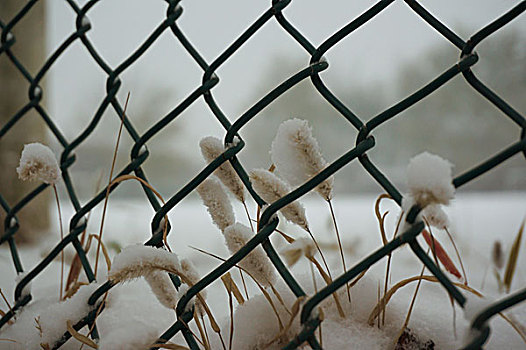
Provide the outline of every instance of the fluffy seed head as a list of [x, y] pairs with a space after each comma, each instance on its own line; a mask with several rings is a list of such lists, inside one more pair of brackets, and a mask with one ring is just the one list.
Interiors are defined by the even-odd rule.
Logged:
[[177, 291], [174, 286], [167, 272], [161, 271], [153, 271], [143, 276], [149, 285], [152, 291], [162, 305], [170, 309], [175, 309], [177, 305]]
[[[194, 285], [200, 280], [200, 276], [195, 267], [189, 259], [183, 259], [180, 261], [181, 265], [182, 271], [192, 285]], [[204, 314], [204, 309], [199, 299], [197, 299], [196, 305], [196, 309], [199, 314], [202, 315]], [[207, 293], [205, 289], [199, 292], [203, 299], [206, 299]]]
[[411, 159], [407, 169], [407, 181], [412, 196], [416, 202], [422, 207], [435, 203], [447, 205], [454, 196], [455, 189], [452, 182], [452, 164], [448, 161], [436, 155], [424, 152]]
[[[244, 202], [245, 200], [245, 192], [244, 185], [232, 166], [229, 161], [226, 161], [213, 172], [220, 180], [234, 195], [239, 201]], [[226, 151], [220, 139], [210, 136], [202, 139], [199, 144], [201, 149], [202, 154], [206, 161], [210, 163]]]
[[174, 273], [182, 270], [177, 255], [168, 251], [149, 246], [139, 245], [133, 245], [125, 248], [115, 257], [108, 275], [109, 279], [116, 283], [138, 278], [159, 270], [170, 271]]
[[[268, 203], [273, 203], [287, 194], [292, 191], [291, 190], [290, 186], [270, 171], [263, 169], [255, 169], [250, 172], [250, 178], [253, 188], [259, 196]], [[298, 225], [308, 231], [309, 230], [304, 208], [299, 201], [294, 201], [281, 209], [280, 211], [286, 219]]]
[[38, 179], [48, 184], [55, 184], [60, 178], [61, 172], [58, 163], [54, 154], [50, 148], [40, 143], [31, 143], [25, 145], [21, 155], [19, 167], [16, 169], [20, 179], [26, 181], [26, 180], [33, 181]]
[[305, 238], [299, 238], [281, 250], [281, 253], [285, 259], [286, 262], [289, 267], [293, 266], [302, 256], [310, 257], [314, 256], [315, 252], [316, 252], [316, 248], [312, 240]]
[[499, 270], [503, 269], [504, 263], [504, 255], [501, 243], [500, 241], [495, 241], [492, 252], [492, 260], [495, 267]]
[[[307, 181], [325, 168], [327, 164], [321, 153], [317, 140], [313, 137], [311, 128], [306, 120], [295, 118], [283, 122], [279, 127], [271, 148], [271, 158], [280, 176], [281, 176], [294, 186], [300, 185]], [[332, 196], [334, 177], [332, 176], [325, 180], [316, 187], [316, 191], [326, 200], [330, 200]]]
[[[253, 250], [244, 258], [239, 262], [239, 266], [243, 268], [247, 271], [263, 286], [268, 286], [275, 282], [275, 273], [272, 265], [261, 246], [258, 246]], [[227, 247], [232, 254], [236, 253], [239, 250], [253, 237], [252, 231], [247, 227], [239, 223], [237, 223], [225, 229], [224, 234]]]
[[220, 182], [212, 178], [208, 178], [201, 183], [197, 188], [197, 190], [213, 221], [222, 232], [225, 228], [235, 223], [235, 217], [232, 206], [228, 197]]

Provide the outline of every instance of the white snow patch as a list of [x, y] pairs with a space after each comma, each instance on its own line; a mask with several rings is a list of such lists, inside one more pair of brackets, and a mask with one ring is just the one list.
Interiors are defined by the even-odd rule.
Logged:
[[60, 302], [50, 299], [33, 302], [22, 309], [17, 316], [14, 324], [6, 326], [2, 331], [0, 337], [15, 340], [17, 343], [6, 343], [2, 342], [2, 348], [15, 349], [40, 349], [40, 343], [46, 343], [53, 347], [53, 344], [60, 339], [67, 330], [67, 321], [74, 325], [89, 313], [95, 307], [89, 305], [87, 301], [91, 295], [101, 284], [93, 283], [86, 286], [82, 286], [75, 295], [70, 298]]
[[55, 184], [60, 178], [61, 172], [56, 157], [50, 148], [40, 143], [31, 143], [25, 145], [21, 155], [19, 167], [16, 169], [18, 174], [19, 178], [25, 181], [30, 180], [28, 181], [40, 180], [48, 184]]
[[453, 165], [448, 161], [436, 155], [425, 152], [416, 156], [411, 159], [407, 168], [407, 182], [411, 195], [420, 206], [424, 207], [432, 203], [449, 204], [450, 200], [454, 198], [455, 189], [452, 183], [452, 169]]

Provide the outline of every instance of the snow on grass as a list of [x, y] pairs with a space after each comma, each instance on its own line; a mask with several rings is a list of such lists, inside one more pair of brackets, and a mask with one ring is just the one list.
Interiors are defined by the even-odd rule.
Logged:
[[[243, 268], [247, 271], [263, 286], [269, 286], [270, 284], [275, 282], [276, 276], [274, 267], [266, 255], [262, 247], [258, 246], [253, 250], [239, 262], [239, 266]], [[232, 254], [236, 253], [239, 250], [253, 237], [253, 232], [247, 227], [239, 223], [237, 223], [226, 228], [224, 232], [225, 240], [227, 247]]]
[[0, 333], [0, 337], [15, 340], [17, 343], [0, 343], [3, 349], [40, 349], [40, 343], [47, 344], [52, 347], [55, 342], [58, 341], [67, 330], [67, 320], [73, 325], [79, 321], [94, 308], [87, 303], [89, 296], [100, 286], [96, 282], [86, 286], [82, 286], [75, 295], [68, 299], [59, 302], [55, 299], [42, 299], [32, 303], [24, 308], [17, 314], [15, 323], [4, 327]]
[[[324, 169], [328, 165], [323, 157], [317, 141], [312, 134], [312, 129], [306, 120], [294, 118], [285, 121], [280, 125], [271, 147], [271, 158], [273, 163], [276, 167], [277, 172], [281, 176], [293, 186], [298, 186], [304, 183]], [[316, 187], [316, 191], [326, 200], [330, 200], [332, 196], [334, 177], [330, 176]]]
[[[450, 230], [463, 257], [471, 286], [479, 290], [488, 298], [498, 300], [506, 295], [499, 292], [497, 283], [491, 271], [491, 253], [495, 241], [500, 239], [505, 255], [511, 245], [524, 216], [526, 205], [526, 193], [492, 193], [466, 194], [460, 193], [449, 207], [443, 209], [450, 219]], [[391, 348], [409, 305], [416, 283], [409, 284], [394, 295], [388, 306], [386, 327], [379, 330], [365, 323], [375, 303], [378, 283], [383, 287], [385, 259], [372, 267], [366, 274], [367, 280], [353, 287], [351, 296], [355, 310], [347, 319], [331, 318], [338, 313], [325, 312], [326, 320], [322, 323], [324, 348], [329, 349], [347, 348], [352, 344], [354, 349], [380, 349]], [[152, 342], [175, 322], [175, 313], [158, 302], [145, 281], [140, 279], [115, 286], [110, 292], [106, 308], [96, 321], [101, 337], [100, 344], [110, 349], [119, 349], [119, 344], [140, 344]], [[172, 227], [168, 240], [177, 254], [190, 257], [201, 277], [219, 265], [219, 261], [192, 250], [189, 246], [195, 246], [227, 258], [228, 253], [221, 236], [209, 220], [204, 220], [202, 204], [189, 198], [184, 200], [169, 214]], [[469, 322], [464, 319], [462, 310], [457, 306], [456, 330], [458, 335], [456, 340], [453, 329], [453, 315], [448, 296], [438, 283], [422, 282], [409, 327], [423, 340], [431, 339], [435, 342], [437, 350], [447, 350], [460, 347], [469, 331]], [[344, 250], [351, 267], [382, 244], [373, 210], [375, 195], [356, 195], [347, 198], [339, 196], [333, 199], [337, 208], [336, 214], [341, 221]], [[147, 240], [152, 217], [143, 214], [151, 209], [146, 202], [120, 201], [116, 198], [109, 213], [107, 238], [123, 246]], [[236, 307], [234, 341], [243, 346], [240, 327], [250, 328], [245, 340], [252, 334], [256, 337], [262, 336], [266, 329], [273, 331], [276, 327], [276, 318], [252, 281], [245, 279], [251, 297], [244, 314], [242, 306]], [[30, 310], [41, 310], [58, 303], [56, 299], [50, 299], [49, 295], [55, 295], [60, 264], [56, 259], [32, 283], [33, 301], [21, 310], [16, 320], [22, 337], [38, 336], [33, 317], [22, 318], [23, 313], [37, 315]], [[326, 204], [314, 199], [302, 201], [311, 213], [319, 213], [308, 218], [322, 248], [335, 243], [330, 218], [324, 209]], [[515, 331], [499, 317], [490, 319], [491, 334], [486, 349], [524, 349], [524, 344]], [[404, 278], [419, 274], [422, 265], [406, 246], [394, 251], [392, 263], [392, 285]], [[223, 337], [228, 340], [228, 299], [219, 280], [207, 287], [208, 294], [207, 301], [218, 320], [224, 326]], [[12, 304], [15, 275], [8, 246], [2, 245], [0, 249], [0, 286]], [[310, 295], [313, 290], [307, 259], [301, 259], [290, 271]], [[41, 260], [38, 248], [20, 248], [19, 253], [24, 266], [29, 270]], [[381, 206], [390, 211], [386, 220], [389, 237], [396, 223], [398, 208], [394, 203], [387, 202]], [[524, 325], [526, 321], [526, 306], [524, 302], [505, 312]], [[338, 277], [339, 258], [337, 252], [324, 248], [333, 274]], [[295, 238], [302, 235], [301, 229], [282, 220], [279, 227]], [[512, 292], [526, 285], [526, 274], [518, 268], [512, 288]], [[0, 342], [0, 349], [32, 349], [23, 345]], [[288, 292], [283, 291], [282, 295], [289, 308], [296, 299]], [[80, 343], [71, 339], [63, 348], [79, 350]], [[270, 237], [278, 251], [282, 245], [281, 238], [274, 234]], [[16, 325], [6, 325], [0, 331], [0, 338], [9, 338], [7, 331]], [[99, 213], [93, 213], [90, 225], [97, 230]], [[526, 255], [520, 252], [518, 266], [525, 266]], [[288, 290], [280, 281], [274, 285], [281, 291]], [[171, 341], [185, 345], [179, 334]], [[237, 284], [242, 284], [237, 273], [231, 273]], [[216, 336], [208, 329], [212, 342], [217, 345]], [[70, 217], [73, 209], [67, 209], [63, 216]], [[234, 209], [240, 212], [244, 209], [238, 202]], [[451, 250], [447, 240], [443, 240], [446, 249]], [[343, 303], [348, 299], [344, 294], [339, 300]], [[250, 307], [260, 310], [256, 314], [250, 311]], [[261, 306], [251, 306], [253, 302], [261, 302]], [[318, 289], [325, 284], [318, 280]], [[199, 335], [192, 321], [192, 330]], [[126, 229], [121, 228], [123, 222], [127, 222]], [[220, 344], [212, 349], [222, 349]]]
[[109, 279], [115, 282], [119, 282], [138, 278], [146, 275], [153, 271], [162, 270], [181, 271], [179, 260], [176, 254], [159, 248], [138, 244], [124, 248], [114, 259], [111, 269], [108, 274]]
[[454, 196], [455, 189], [452, 183], [452, 169], [453, 165], [448, 161], [436, 155], [425, 152], [412, 158], [407, 168], [407, 182], [412, 197], [422, 208], [429, 204], [436, 203], [447, 205]]
[[56, 157], [50, 148], [40, 143], [31, 143], [25, 145], [21, 155], [19, 167], [16, 170], [20, 179], [27, 181], [39, 180], [49, 184], [55, 184], [60, 178], [61, 172]]
[[[270, 204], [278, 200], [292, 191], [292, 190], [288, 184], [273, 173], [264, 169], [253, 169], [250, 173], [250, 180], [255, 191], [264, 201]], [[280, 211], [286, 219], [309, 231], [308, 223], [305, 213], [305, 209], [301, 203], [296, 200], [280, 209]]]

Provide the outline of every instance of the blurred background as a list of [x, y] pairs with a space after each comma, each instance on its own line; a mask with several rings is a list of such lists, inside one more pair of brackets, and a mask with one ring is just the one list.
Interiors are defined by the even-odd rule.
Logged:
[[[325, 55], [330, 65], [320, 76], [330, 90], [365, 122], [412, 93], [455, 64], [459, 58], [459, 51], [419, 17], [403, 1], [396, 1], [367, 24], [347, 37]], [[432, 152], [450, 160], [457, 176], [519, 139], [520, 129], [510, 120], [482, 97], [459, 75], [433, 94], [374, 131], [377, 145], [369, 154], [373, 162], [403, 191], [406, 165], [411, 157], [423, 151]], [[232, 123], [268, 92], [308, 64], [310, 56], [272, 19], [216, 71], [221, 81], [212, 91], [216, 102]], [[145, 54], [119, 77], [123, 83], [118, 95], [123, 106], [127, 92], [131, 93], [127, 114], [141, 134], [170, 111], [200, 85], [203, 72], [170, 31], [166, 30]], [[332, 161], [353, 147], [357, 131], [319, 95], [310, 80], [306, 79], [283, 95], [239, 132], [247, 144], [239, 157], [247, 169], [270, 166], [269, 148], [278, 126], [284, 120], [295, 117], [309, 120], [327, 160]], [[69, 141], [78, 136], [89, 123], [105, 95], [106, 76], [78, 39], [60, 57], [43, 79], [46, 110]], [[148, 144], [151, 154], [144, 166], [150, 182], [164, 195], [171, 196], [205, 166], [197, 144], [203, 136], [213, 135], [223, 139], [225, 132], [201, 97]], [[115, 68], [133, 52], [164, 19], [167, 5], [164, 1], [136, 0], [108, 0], [99, 2], [87, 13], [93, 27], [87, 34], [96, 49], [111, 67]], [[176, 23], [209, 64], [216, 58], [270, 6], [270, 1], [194, 1], [181, 1], [183, 13]], [[526, 111], [526, 19], [523, 14], [476, 47], [480, 60], [473, 68], [476, 75], [520, 112]], [[285, 16], [313, 45], [317, 46], [372, 5], [372, 1], [333, 1], [328, 2], [294, 1], [284, 9]], [[69, 169], [81, 198], [90, 198], [102, 173], [107, 178], [120, 121], [112, 109], [108, 109], [98, 128], [76, 151], [78, 161]], [[426, 8], [465, 40], [516, 4], [514, 0], [484, 1], [475, 0], [461, 1], [428, 0], [421, 2]], [[65, 1], [43, 1], [43, 32], [47, 59], [75, 30], [75, 13]], [[498, 168], [463, 187], [461, 191], [513, 191], [526, 189], [526, 164], [522, 156], [517, 155]], [[336, 174], [337, 193], [380, 192], [380, 188], [356, 161]], [[128, 162], [131, 139], [124, 133], [116, 169], [122, 168]], [[116, 192], [115, 196], [144, 196], [138, 186], [129, 186], [129, 190]], [[62, 150], [52, 136], [47, 140], [58, 153]], [[27, 15], [19, 25], [35, 20]], [[12, 49], [15, 55], [22, 45], [14, 45]], [[29, 73], [35, 75], [41, 64]], [[81, 7], [87, 1], [76, 1]], [[0, 14], [4, 21], [9, 17]]]

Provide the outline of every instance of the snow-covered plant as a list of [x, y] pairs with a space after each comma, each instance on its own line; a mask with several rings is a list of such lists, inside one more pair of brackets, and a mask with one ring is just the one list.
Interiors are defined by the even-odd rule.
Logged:
[[171, 309], [175, 309], [177, 305], [178, 300], [176, 296], [177, 292], [167, 272], [161, 271], [153, 271], [149, 273], [144, 275], [145, 280], [160, 303], [167, 308]]
[[[320, 172], [328, 165], [323, 157], [317, 141], [312, 134], [312, 130], [307, 121], [296, 118], [283, 122], [279, 127], [271, 147], [271, 158], [273, 163], [276, 167], [278, 174], [281, 176], [293, 186], [301, 185]], [[316, 187], [316, 191], [326, 200], [330, 200], [333, 195], [333, 185], [334, 179], [331, 175]]]
[[[139, 245], [133, 245], [125, 248], [115, 257], [111, 268], [108, 274], [108, 278], [114, 283], [119, 283], [138, 278], [144, 277], [146, 281], [157, 298], [162, 305], [172, 309], [176, 307], [179, 299], [182, 294], [170, 286], [172, 283], [166, 271], [172, 273], [180, 277], [183, 283], [191, 287], [199, 280], [199, 276], [191, 263], [187, 260], [180, 262], [176, 254], [165, 250], [149, 246]], [[197, 309], [199, 313], [205, 312], [210, 315], [204, 299], [205, 295], [203, 291], [198, 294]]]
[[115, 284], [137, 278], [144, 277], [146, 281], [157, 298], [162, 305], [168, 308], [174, 309], [177, 306], [176, 291], [166, 271], [182, 271], [181, 266], [176, 254], [160, 249], [153, 247], [141, 245], [134, 245], [125, 248], [115, 257], [108, 276]]
[[430, 204], [423, 209], [422, 212], [423, 215], [429, 224], [430, 225], [439, 228], [445, 228], [449, 226], [449, 219], [447, 215], [439, 204]]
[[22, 152], [19, 165], [16, 170], [20, 179], [26, 181], [30, 181], [39, 180], [48, 184], [54, 184], [60, 179], [61, 173], [56, 157], [50, 148], [40, 143], [31, 143], [25, 145]]
[[[272, 265], [261, 246], [258, 246], [253, 250], [239, 262], [239, 266], [246, 270], [257, 282], [264, 286], [268, 286], [274, 282], [276, 278], [273, 265]], [[247, 227], [239, 223], [236, 223], [228, 227], [224, 230], [225, 242], [228, 250], [233, 254], [242, 248], [253, 236], [252, 231]]]
[[[192, 262], [187, 258], [180, 260], [182, 271], [187, 278], [189, 283], [193, 286], [199, 281], [201, 277]], [[202, 303], [198, 300], [196, 304], [196, 309], [199, 315], [203, 315], [204, 311]], [[207, 293], [205, 289], [199, 292], [203, 299], [206, 299]]]
[[295, 265], [298, 260], [303, 256], [310, 258], [314, 256], [316, 248], [312, 241], [306, 238], [298, 238], [293, 242], [289, 244], [280, 251], [281, 255], [284, 257], [285, 261], [289, 267]]
[[[327, 162], [323, 157], [318, 143], [312, 134], [312, 129], [309, 125], [308, 121], [296, 118], [285, 121], [280, 125], [271, 147], [271, 158], [273, 163], [276, 167], [277, 173], [292, 185], [297, 186], [306, 182], [319, 173], [327, 167]], [[342, 243], [331, 200], [333, 196], [333, 189], [334, 177], [330, 176], [318, 185], [315, 189], [328, 203], [335, 230], [343, 268], [344, 272], [347, 272]], [[350, 293], [348, 297], [350, 301]]]
[[223, 231], [229, 226], [235, 223], [235, 217], [232, 206], [229, 199], [220, 182], [213, 178], [208, 178], [201, 183], [197, 188], [197, 190], [213, 221], [220, 230]]
[[[234, 195], [238, 200], [244, 203], [245, 201], [245, 191], [244, 186], [241, 180], [230, 163], [231, 162], [226, 161], [219, 166], [214, 172], [214, 173], [220, 180]], [[221, 140], [215, 137], [210, 136], [202, 139], [199, 144], [201, 149], [202, 154], [206, 161], [210, 163], [226, 151]]]
[[181, 272], [182, 270], [179, 260], [176, 254], [154, 247], [141, 245], [139, 244], [126, 247], [115, 257], [108, 275], [109, 279], [116, 283], [139, 278], [144, 276], [154, 271], [164, 270], [165, 271], [174, 271]]
[[[291, 192], [291, 189], [289, 185], [273, 173], [264, 169], [255, 169], [250, 172], [250, 178], [253, 188], [259, 196], [268, 203], [274, 202]], [[307, 231], [309, 231], [309, 229], [304, 207], [299, 201], [293, 201], [280, 210], [284, 217], [289, 221], [293, 222]]]
[[455, 191], [452, 181], [452, 169], [453, 165], [448, 161], [436, 155], [425, 152], [412, 158], [409, 163], [407, 170], [407, 182], [411, 196], [418, 205], [423, 208], [430, 204], [439, 204], [448, 205], [454, 197]]
[[[19, 165], [16, 170], [20, 179], [24, 181], [32, 181], [39, 180], [52, 186], [54, 191], [58, 209], [60, 233], [61, 241], [64, 237], [62, 223], [62, 218], [59, 199], [56, 184], [59, 180], [61, 175], [61, 171], [56, 158], [53, 152], [49, 147], [39, 143], [32, 143], [24, 145], [20, 159]], [[61, 250], [61, 270], [59, 290], [59, 296], [62, 300], [64, 267], [64, 254]]]

